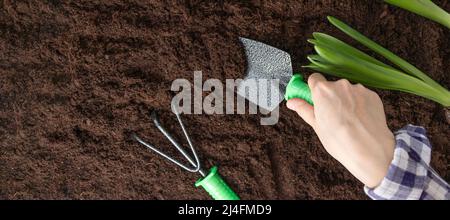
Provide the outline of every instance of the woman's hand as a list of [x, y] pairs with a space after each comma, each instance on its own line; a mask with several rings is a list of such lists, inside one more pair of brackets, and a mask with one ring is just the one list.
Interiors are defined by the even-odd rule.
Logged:
[[315, 73], [309, 77], [308, 83], [311, 90], [314, 107], [303, 100], [299, 99], [292, 99], [287, 102], [287, 107], [295, 111], [314, 129], [327, 152], [336, 159], [350, 171], [353, 175], [367, 186], [371, 188], [378, 186], [386, 175], [393, 156], [395, 141], [393, 134], [387, 126], [383, 105], [378, 95], [374, 92], [359, 84], [353, 85], [344, 79], [335, 82], [327, 81], [321, 74]]

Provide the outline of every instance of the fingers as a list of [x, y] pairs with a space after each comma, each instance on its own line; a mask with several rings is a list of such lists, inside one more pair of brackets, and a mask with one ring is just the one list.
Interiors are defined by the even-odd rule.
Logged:
[[287, 107], [292, 110], [296, 111], [301, 118], [307, 123], [314, 128], [315, 121], [314, 110], [313, 106], [310, 105], [310, 104], [303, 100], [301, 99], [295, 98], [287, 101]]
[[[288, 100], [287, 105], [288, 108], [297, 112], [300, 117], [307, 123], [314, 128], [315, 126], [315, 121], [314, 110], [313, 106], [308, 103], [304, 100], [295, 98], [295, 99]], [[326, 82], [326, 80], [322, 75], [318, 73], [313, 73], [308, 79], [308, 84], [311, 90], [314, 90], [314, 88], [318, 82]]]
[[319, 73], [313, 73], [313, 74], [309, 76], [308, 80], [308, 84], [311, 90], [313, 90], [319, 81], [320, 82], [325, 82], [327, 81], [323, 75]]

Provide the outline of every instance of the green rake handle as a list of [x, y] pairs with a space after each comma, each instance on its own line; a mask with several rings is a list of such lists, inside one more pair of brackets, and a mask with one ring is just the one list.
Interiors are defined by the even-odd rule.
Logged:
[[313, 102], [311, 96], [311, 92], [309, 86], [303, 81], [303, 77], [299, 74], [294, 74], [290, 80], [286, 88], [285, 99], [288, 100], [294, 98], [298, 98], [302, 99], [306, 101], [313, 106]]
[[217, 166], [213, 166], [210, 170], [209, 174], [207, 176], [196, 181], [195, 186], [197, 187], [202, 186], [209, 194], [214, 200], [238, 200], [240, 199], [237, 195], [226, 183], [221, 177], [218, 172], [217, 170]]

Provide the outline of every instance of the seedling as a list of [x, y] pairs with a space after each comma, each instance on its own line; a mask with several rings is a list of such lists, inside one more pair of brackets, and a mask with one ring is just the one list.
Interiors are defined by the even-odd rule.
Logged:
[[311, 64], [305, 67], [331, 75], [344, 78], [369, 86], [384, 89], [402, 91], [418, 95], [429, 99], [439, 103], [446, 107], [450, 106], [450, 92], [418, 69], [393, 53], [363, 35], [343, 22], [329, 15], [328, 19], [333, 25], [354, 39], [385, 58], [394, 64], [397, 68], [382, 62], [355, 48], [332, 36], [321, 33], [313, 33], [314, 38], [308, 41], [313, 44], [317, 55], [313, 55], [307, 56]]

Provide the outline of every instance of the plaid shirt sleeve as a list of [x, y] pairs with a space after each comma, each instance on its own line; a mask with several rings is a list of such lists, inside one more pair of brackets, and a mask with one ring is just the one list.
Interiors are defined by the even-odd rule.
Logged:
[[429, 165], [431, 157], [431, 146], [424, 128], [418, 126], [408, 125], [395, 133], [396, 145], [394, 152], [394, 157], [389, 168], [386, 176], [382, 181], [379, 186], [372, 188], [364, 187], [364, 191], [370, 198], [380, 200], [450, 200], [450, 185], [438, 175]]

